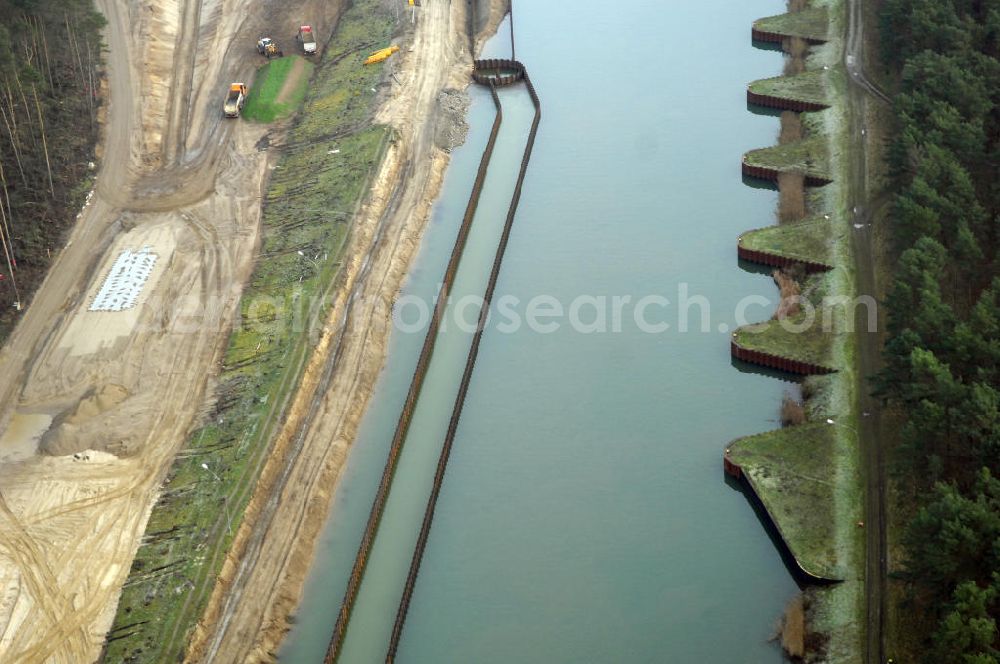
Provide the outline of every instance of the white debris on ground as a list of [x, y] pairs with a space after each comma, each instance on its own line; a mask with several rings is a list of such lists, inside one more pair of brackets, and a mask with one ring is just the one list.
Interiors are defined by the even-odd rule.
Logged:
[[139, 296], [157, 260], [157, 254], [151, 253], [151, 247], [147, 245], [137, 252], [127, 249], [118, 256], [89, 310], [93, 311], [120, 311], [134, 307]]
[[78, 220], [82, 218], [83, 214], [90, 205], [95, 192], [96, 182], [96, 178], [94, 178], [94, 187], [91, 188], [87, 195], [84, 203], [80, 212], [75, 216]]

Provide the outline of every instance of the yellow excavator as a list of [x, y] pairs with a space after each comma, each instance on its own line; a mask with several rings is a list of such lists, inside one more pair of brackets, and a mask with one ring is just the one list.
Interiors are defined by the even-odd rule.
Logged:
[[283, 52], [277, 44], [270, 37], [261, 37], [257, 43], [257, 49], [259, 54], [264, 56], [268, 59], [275, 57], [283, 57]]

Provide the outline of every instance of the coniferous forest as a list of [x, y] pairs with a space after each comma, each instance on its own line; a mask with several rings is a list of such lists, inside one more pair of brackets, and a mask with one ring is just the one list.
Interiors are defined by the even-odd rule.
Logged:
[[1000, 0], [884, 0], [881, 10], [882, 55], [898, 85], [887, 161], [893, 185], [890, 220], [894, 242], [893, 281], [888, 294], [889, 324], [883, 369], [875, 389], [904, 421], [893, 465], [898, 485], [916, 507], [903, 535], [907, 592], [903, 610], [934, 622], [921, 648], [927, 662], [987, 663], [1000, 661], [997, 621], [1000, 610], [1000, 255]]
[[15, 305], [28, 303], [78, 213], [92, 182], [94, 150], [98, 132], [102, 16], [95, 11], [92, 0], [0, 0], [0, 341], [6, 338], [20, 314]]

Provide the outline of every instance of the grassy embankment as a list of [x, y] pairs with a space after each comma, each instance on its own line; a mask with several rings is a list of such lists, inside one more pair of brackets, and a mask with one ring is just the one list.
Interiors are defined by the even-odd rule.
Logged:
[[[772, 320], [740, 328], [733, 334], [736, 342], [747, 348], [826, 367], [835, 368], [832, 356], [832, 338], [845, 329], [839, 322], [835, 312], [824, 307], [824, 298], [842, 291], [828, 273], [808, 276], [802, 283], [802, 295], [809, 306], [785, 320]], [[776, 227], [748, 232], [740, 241], [753, 243], [753, 248], [777, 254], [787, 254], [790, 248], [799, 253], [816, 255], [818, 262], [829, 263], [834, 252], [831, 236], [838, 231], [837, 218], [828, 212], [821, 189], [808, 194], [810, 211], [818, 217], [809, 222], [786, 223]], [[829, 137], [823, 134], [823, 115], [832, 111], [800, 114], [806, 136], [786, 144], [751, 151], [743, 156], [747, 164], [775, 169], [780, 173], [803, 173], [828, 180], [832, 179]], [[820, 69], [821, 73], [829, 77], [837, 75]]]
[[781, 76], [763, 79], [752, 82], [749, 86], [750, 91], [757, 94], [784, 98], [803, 102], [819, 104], [828, 104], [828, 93], [825, 81], [826, 72], [819, 70], [808, 71], [792, 76]]
[[306, 94], [311, 76], [315, 65], [299, 56], [294, 55], [271, 60], [257, 71], [253, 85], [248, 95], [243, 115], [247, 119], [266, 123], [286, 118], [301, 106]]
[[[834, 457], [839, 451], [835, 443], [835, 428], [823, 422], [813, 422], [739, 439], [730, 445], [729, 458], [740, 466], [791, 547], [795, 559], [808, 574], [827, 579], [841, 579], [844, 575], [842, 563], [829, 543], [835, 539], [834, 503], [830, 499], [829, 477], [831, 468], [840, 461]], [[803, 501], [809, 501], [811, 509], [803, 510]]]
[[187, 644], [189, 634], [205, 606], [285, 408], [297, 384], [312, 344], [313, 331], [325, 313], [321, 305], [334, 287], [349, 226], [391, 136], [387, 128], [370, 124], [382, 68], [361, 66], [371, 40], [388, 40], [394, 25], [378, 0], [359, 0], [343, 15], [316, 71], [302, 113], [290, 131], [289, 146], [272, 174], [264, 205], [261, 255], [241, 300], [241, 318], [234, 326], [218, 380], [217, 403], [202, 427], [195, 431], [171, 468], [123, 590], [104, 661], [177, 661]]
[[[823, 274], [806, 277], [802, 286], [802, 296], [809, 304], [813, 313], [804, 311], [782, 321], [772, 320], [739, 328], [735, 334], [736, 341], [744, 347], [798, 360], [821, 366], [833, 368], [831, 333], [837, 331], [834, 313], [824, 307], [824, 298], [829, 296], [830, 281]], [[740, 237], [739, 243], [745, 247], [797, 260], [827, 264], [831, 263], [832, 251], [830, 234], [832, 221], [821, 216], [813, 219], [767, 227], [748, 232]], [[828, 317], [829, 327], [824, 327], [823, 314]]]
[[[802, 384], [806, 422], [732, 442], [729, 457], [740, 464], [773, 518], [799, 564], [812, 573], [844, 579], [841, 583], [807, 589], [808, 647], [823, 649], [823, 662], [856, 662], [861, 649], [863, 605], [864, 531], [856, 525], [863, 519], [863, 491], [856, 434], [857, 423], [855, 339], [847, 308], [824, 303], [824, 297], [854, 296], [854, 271], [849, 239], [851, 218], [848, 204], [846, 76], [840, 64], [846, 24], [844, 0], [815, 0], [802, 11], [759, 21], [755, 27], [807, 39], [831, 38], [826, 44], [809, 49], [805, 74], [755, 82], [757, 92], [831, 105], [826, 111], [798, 114], [806, 135], [801, 140], [746, 154], [747, 163], [833, 180], [831, 184], [808, 191], [807, 220], [745, 234], [742, 241], [752, 248], [834, 265], [834, 270], [801, 278], [802, 296], [815, 307], [816, 323], [801, 334], [786, 330], [802, 323], [802, 314], [791, 317], [783, 328], [776, 320], [736, 331], [736, 339], [748, 347], [837, 369], [835, 374], [807, 377]], [[824, 320], [830, 321], [827, 331], [820, 326]]]
[[753, 150], [745, 154], [744, 160], [748, 165], [772, 169], [780, 172], [800, 172], [808, 176], [829, 180], [831, 179], [828, 141], [823, 135], [814, 135], [807, 138], [783, 145], [779, 145]]
[[818, 216], [809, 220], [767, 227], [746, 232], [739, 239], [740, 245], [748, 249], [764, 251], [799, 261], [829, 264], [831, 260], [831, 253], [829, 233], [830, 221]]
[[827, 368], [835, 368], [832, 358], [830, 335], [819, 330], [819, 322], [807, 314], [798, 314], [780, 321], [773, 320], [741, 327], [734, 336], [737, 342], [745, 348], [800, 361]]
[[830, 23], [828, 8], [814, 1], [811, 6], [805, 8], [800, 11], [762, 18], [754, 22], [754, 28], [763, 32], [774, 33], [789, 37], [796, 37], [811, 40], [823, 40], [827, 39]]

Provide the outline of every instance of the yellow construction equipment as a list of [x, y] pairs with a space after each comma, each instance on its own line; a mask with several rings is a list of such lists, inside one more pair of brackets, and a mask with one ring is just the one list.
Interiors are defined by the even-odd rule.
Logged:
[[365, 65], [373, 64], [381, 62], [389, 58], [393, 54], [399, 51], [399, 47], [395, 45], [376, 51], [369, 56], [364, 62]]
[[257, 41], [257, 47], [259, 54], [264, 56], [269, 60], [273, 57], [283, 57], [283, 52], [278, 45], [278, 44], [268, 37], [263, 37]]
[[246, 100], [248, 90], [246, 84], [237, 82], [231, 84], [224, 103], [224, 115], [228, 118], [237, 118], [242, 110]]

